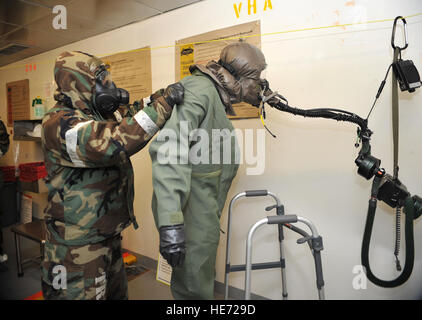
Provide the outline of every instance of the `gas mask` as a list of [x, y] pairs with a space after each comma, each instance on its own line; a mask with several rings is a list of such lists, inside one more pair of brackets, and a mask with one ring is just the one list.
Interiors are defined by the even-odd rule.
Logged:
[[247, 43], [239, 42], [227, 46], [222, 50], [218, 64], [228, 71], [232, 77], [224, 76], [224, 85], [230, 95], [232, 103], [245, 102], [257, 107], [260, 103], [261, 99], [261, 73], [266, 67], [265, 57], [260, 50], [256, 47]]
[[220, 72], [220, 79], [230, 96], [231, 104], [242, 102], [246, 102], [256, 107], [258, 107], [261, 100], [261, 80], [259, 76], [253, 77], [243, 77], [238, 75], [235, 70], [225, 63], [220, 59], [218, 62], [218, 64], [228, 71], [229, 75], [222, 70]]
[[262, 94], [261, 84], [263, 80], [260, 79], [262, 71], [266, 68], [265, 58], [261, 51], [256, 47], [244, 42], [237, 42], [227, 46], [222, 50], [219, 61], [209, 61], [206, 66], [198, 64], [189, 67], [191, 73], [197, 69], [211, 78], [215, 83], [220, 97], [226, 109], [226, 113], [235, 117], [236, 114], [231, 104], [242, 102], [246, 102], [254, 106], [258, 107], [262, 99], [261, 92]]
[[104, 116], [113, 114], [121, 105], [127, 105], [129, 102], [129, 93], [125, 89], [117, 88], [112, 79], [110, 74], [104, 66], [100, 66], [98, 71], [95, 74], [95, 86], [93, 96], [93, 103], [95, 108], [100, 114]]

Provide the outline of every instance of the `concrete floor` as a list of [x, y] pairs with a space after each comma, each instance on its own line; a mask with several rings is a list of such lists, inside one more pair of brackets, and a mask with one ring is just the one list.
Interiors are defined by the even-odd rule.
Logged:
[[[156, 280], [156, 270], [150, 270], [145, 273], [132, 280], [128, 282], [129, 300], [174, 300], [170, 290], [171, 287]], [[215, 300], [224, 300], [224, 295], [217, 292], [215, 292], [214, 297]]]
[[[0, 263], [0, 299], [2, 300], [6, 299], [21, 300], [38, 292], [41, 290], [41, 276], [39, 264], [30, 262], [30, 263], [24, 265], [24, 277], [17, 277], [17, 269], [15, 247], [13, 234], [8, 226], [8, 228], [3, 228], [3, 250], [8, 256], [8, 260], [4, 263]], [[40, 249], [37, 243], [27, 239], [21, 239], [21, 244], [22, 256], [24, 259], [32, 257], [40, 254]]]
[[174, 300], [170, 291], [170, 287], [156, 280], [156, 274], [155, 270], [149, 270], [149, 271], [128, 282], [129, 300]]

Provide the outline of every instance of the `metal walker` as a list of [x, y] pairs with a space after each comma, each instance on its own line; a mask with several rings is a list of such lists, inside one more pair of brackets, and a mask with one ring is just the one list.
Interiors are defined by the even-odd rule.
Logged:
[[[300, 244], [307, 242], [314, 257], [315, 262], [317, 287], [320, 301], [325, 299], [324, 290], [324, 285], [320, 252], [323, 248], [322, 238], [318, 233], [313, 223], [305, 218], [294, 215], [284, 215], [284, 207], [277, 196], [272, 192], [265, 190], [253, 190], [240, 193], [233, 197], [229, 206], [227, 232], [226, 257], [225, 278], [225, 292], [224, 297], [227, 301], [229, 287], [228, 278], [230, 272], [246, 271], [245, 280], [245, 299], [250, 300], [250, 290], [251, 270], [281, 268], [282, 288], [282, 296], [285, 301], [287, 298], [287, 284], [285, 270], [285, 262], [283, 244], [284, 237], [283, 230], [283, 226], [303, 236], [304, 237], [296, 241]], [[261, 197], [264, 196], [270, 196], [275, 200], [276, 204], [265, 209], [269, 211], [275, 208], [277, 215], [273, 216], [269, 216], [258, 221], [250, 228], [247, 239], [246, 252], [246, 263], [242, 265], [230, 265], [230, 248], [231, 218], [232, 210], [235, 202], [242, 197]], [[280, 261], [257, 263], [252, 264], [252, 238], [257, 228], [264, 224], [278, 224], [278, 230], [280, 249]], [[312, 235], [297, 227], [290, 223], [302, 222], [310, 228]]]

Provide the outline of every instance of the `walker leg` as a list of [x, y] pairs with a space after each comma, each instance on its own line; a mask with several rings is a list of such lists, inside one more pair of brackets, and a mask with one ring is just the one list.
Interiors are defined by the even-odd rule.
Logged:
[[224, 300], [228, 300], [228, 295], [229, 287], [228, 278], [229, 274], [227, 270], [226, 269], [225, 278], [225, 285]]
[[281, 225], [279, 225], [279, 234], [280, 254], [281, 269], [282, 289], [282, 294], [283, 300], [287, 300], [288, 295], [287, 290], [287, 280], [285, 268], [285, 263], [284, 250], [282, 241], [284, 240], [283, 230]]
[[318, 290], [319, 300], [325, 300], [325, 297], [324, 288], [322, 288]]

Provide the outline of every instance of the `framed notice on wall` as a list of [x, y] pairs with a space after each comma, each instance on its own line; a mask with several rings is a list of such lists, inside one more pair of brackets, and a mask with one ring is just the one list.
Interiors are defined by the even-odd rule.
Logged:
[[[261, 32], [259, 20], [247, 23], [238, 25], [205, 33], [176, 41], [176, 59], [175, 63], [176, 69], [176, 82], [182, 79], [186, 76], [190, 75], [189, 68], [191, 64], [201, 64], [205, 65], [212, 60], [219, 61], [220, 53], [224, 47], [233, 42], [242, 41], [252, 44], [260, 48], [261, 46]], [[232, 119], [251, 118], [259, 117], [259, 112], [257, 108], [245, 103], [234, 104], [233, 106], [237, 116], [228, 116]]]
[[123, 88], [129, 92], [130, 96], [130, 103], [148, 96], [152, 93], [151, 62], [151, 49], [148, 47], [138, 49], [103, 57], [102, 60], [106, 63], [110, 65], [110, 72], [113, 80], [117, 87]]
[[28, 79], [18, 81], [6, 83], [7, 110], [7, 126], [13, 126], [13, 121], [18, 120], [30, 120], [30, 112], [29, 83], [29, 79]]

